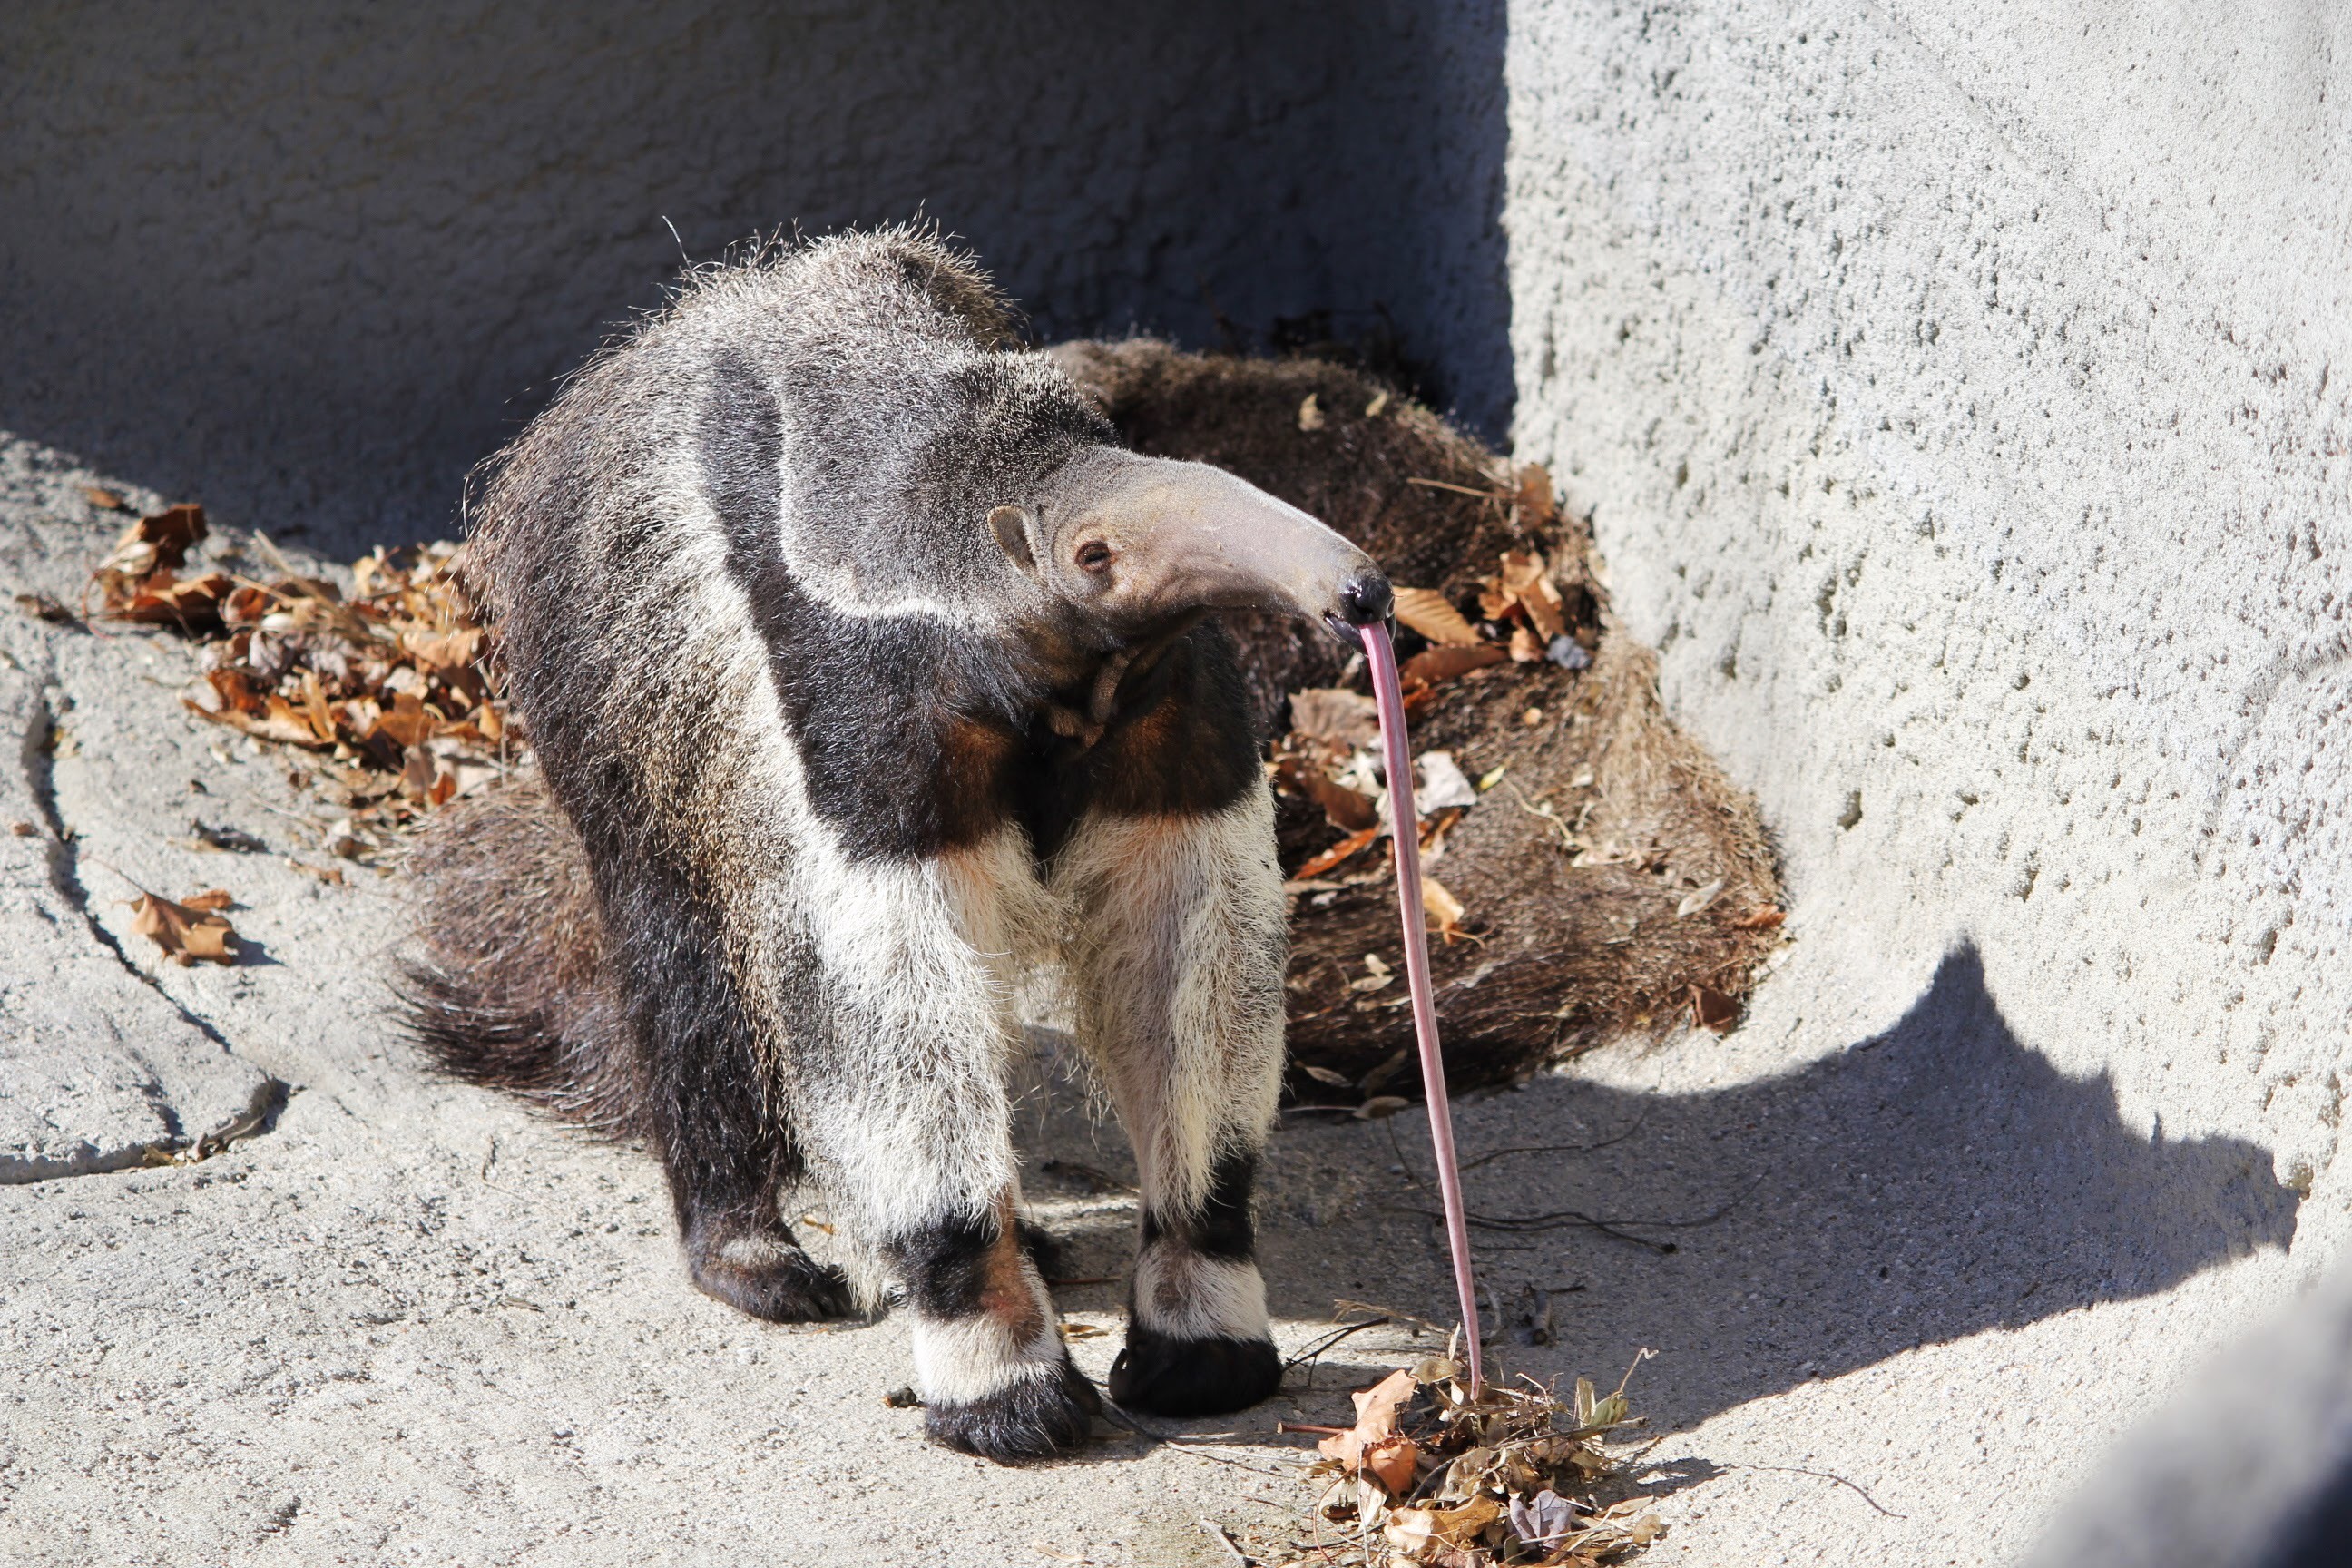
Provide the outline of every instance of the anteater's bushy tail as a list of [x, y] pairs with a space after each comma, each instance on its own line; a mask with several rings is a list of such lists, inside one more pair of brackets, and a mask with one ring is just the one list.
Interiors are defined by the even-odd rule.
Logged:
[[604, 938], [584, 850], [572, 826], [536, 773], [520, 773], [488, 792], [445, 807], [415, 843], [407, 864], [417, 910], [418, 950], [403, 966], [401, 995], [409, 1027], [435, 1065], [456, 1078], [521, 1094], [570, 1121], [617, 1136], [636, 1131], [639, 1078], [620, 1000], [605, 979]]

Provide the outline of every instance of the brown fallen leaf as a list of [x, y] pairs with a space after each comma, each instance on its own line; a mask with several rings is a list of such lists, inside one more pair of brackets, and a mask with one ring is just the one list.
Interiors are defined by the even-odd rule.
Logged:
[[1318, 770], [1310, 767], [1298, 771], [1299, 786], [1324, 812], [1331, 825], [1349, 834], [1378, 826], [1379, 810], [1373, 799], [1321, 773]]
[[119, 591], [126, 595], [132, 586], [159, 570], [175, 570], [184, 563], [187, 549], [208, 535], [202, 507], [184, 503], [135, 521], [121, 535], [97, 573], [112, 599]]
[[24, 613], [38, 620], [57, 625], [80, 626], [82, 623], [73, 611], [49, 595], [37, 593], [22, 593], [15, 595], [15, 602]]
[[1767, 905], [1759, 908], [1729, 922], [1733, 929], [1750, 931], [1772, 930], [1783, 924], [1788, 917], [1786, 911], [1779, 907]]
[[1410, 1490], [1414, 1481], [1420, 1452], [1417, 1443], [1408, 1436], [1397, 1435], [1367, 1446], [1362, 1454], [1360, 1472], [1370, 1476], [1392, 1496], [1400, 1496]]
[[1434, 590], [1414, 587], [1394, 587], [1393, 593], [1396, 619], [1433, 643], [1452, 647], [1468, 647], [1479, 643], [1479, 636], [1454, 605]]
[[1440, 1509], [1397, 1509], [1391, 1513], [1382, 1533], [1389, 1545], [1412, 1561], [1429, 1561], [1436, 1551], [1445, 1548], [1467, 1549], [1476, 1545], [1479, 1533], [1503, 1513], [1502, 1504], [1482, 1492], [1455, 1507]]
[[1351, 835], [1303, 863], [1293, 874], [1293, 880], [1301, 880], [1318, 876], [1339, 865], [1373, 843], [1380, 836], [1381, 829], [1376, 825]]
[[419, 748], [433, 734], [434, 721], [419, 699], [413, 693], [403, 691], [394, 697], [391, 706], [376, 721], [376, 731], [388, 736], [404, 748]]
[[1504, 647], [1494, 644], [1482, 644], [1471, 647], [1433, 647], [1413, 656], [1400, 668], [1400, 679], [1406, 687], [1431, 687], [1481, 668], [1504, 662], [1510, 657]]
[[1399, 1436], [1398, 1410], [1416, 1393], [1418, 1382], [1409, 1371], [1397, 1370], [1370, 1388], [1350, 1394], [1358, 1414], [1354, 1426], [1327, 1436], [1318, 1445], [1318, 1452], [1339, 1464], [1348, 1473], [1356, 1473], [1363, 1468], [1368, 1449]]
[[1723, 993], [1701, 984], [1692, 984], [1689, 988], [1689, 999], [1694, 1025], [1719, 1034], [1727, 1031], [1739, 1019], [1738, 1005]]
[[192, 631], [217, 625], [221, 602], [235, 586], [227, 575], [213, 573], [183, 582], [166, 566], [117, 590], [109, 588], [104, 611], [110, 618], [139, 624], [175, 626]]
[[436, 671], [456, 670], [470, 666], [481, 654], [484, 639], [479, 628], [468, 626], [436, 634], [404, 633], [401, 639], [401, 646]]
[[1564, 633], [1563, 601], [1559, 590], [1550, 583], [1545, 560], [1540, 552], [1507, 552], [1500, 557], [1499, 584], [1503, 594], [1526, 615], [1531, 626], [1545, 644]]
[[85, 486], [80, 490], [86, 501], [93, 507], [102, 510], [128, 510], [129, 507], [123, 498], [115, 492], [98, 487]]
[[1531, 663], [1543, 659], [1546, 646], [1527, 626], [1513, 626], [1509, 646], [1509, 656], [1514, 662]]
[[198, 959], [230, 965], [239, 962], [232, 947], [236, 935], [231, 922], [216, 911], [203, 910], [144, 892], [134, 903], [133, 932], [153, 941], [169, 961], [187, 967]]
[[1540, 463], [1529, 463], [1519, 469], [1517, 500], [1521, 529], [1528, 531], [1538, 530], [1548, 526], [1557, 519], [1559, 511], [1551, 479], [1547, 468]]
[[201, 912], [217, 912], [233, 907], [236, 900], [225, 889], [212, 889], [201, 891], [181, 901], [184, 908]]
[[1467, 911], [1459, 900], [1435, 879], [1423, 876], [1422, 883], [1423, 902], [1425, 914], [1432, 925], [1449, 943], [1468, 936], [1460, 924]]
[[1295, 731], [1346, 752], [1370, 744], [1379, 738], [1377, 706], [1370, 697], [1340, 688], [1307, 688], [1293, 693], [1290, 699], [1291, 725]]

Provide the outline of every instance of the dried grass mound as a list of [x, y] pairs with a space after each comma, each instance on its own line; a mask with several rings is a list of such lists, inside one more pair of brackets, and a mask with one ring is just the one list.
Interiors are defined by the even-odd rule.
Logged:
[[[1421, 827], [1432, 894], [1437, 1006], [1455, 1087], [1507, 1082], [1624, 1030], [1664, 1026], [1682, 1017], [1727, 1027], [1778, 936], [1780, 887], [1756, 807], [1664, 714], [1654, 689], [1655, 657], [1617, 626], [1594, 570], [1589, 527], [1558, 507], [1549, 475], [1512, 466], [1434, 415], [1360, 373], [1323, 362], [1192, 354], [1138, 340], [1066, 344], [1054, 351], [1140, 452], [1218, 464], [1321, 518], [1382, 562], [1400, 589], [1401, 641], [1424, 814]], [[1323, 630], [1276, 618], [1231, 617], [1274, 748], [1284, 865], [1294, 896], [1289, 1040], [1302, 1099], [1342, 1105], [1413, 1091], [1417, 1079], [1388, 849], [1380, 837], [1361, 661]]]

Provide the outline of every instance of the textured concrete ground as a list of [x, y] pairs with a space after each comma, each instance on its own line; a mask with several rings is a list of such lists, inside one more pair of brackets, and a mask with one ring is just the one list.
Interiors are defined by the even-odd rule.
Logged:
[[[0, 621], [19, 763], [5, 783], [33, 834], [11, 837], [0, 1102], [47, 1165], [91, 1172], [0, 1188], [0, 1555], [34, 1563], [219, 1561], [1220, 1563], [1201, 1518], [1264, 1531], [1308, 1500], [1276, 1418], [1325, 1419], [1411, 1342], [1384, 1331], [1350, 1340], [1292, 1394], [1177, 1446], [1119, 1436], [1073, 1464], [1006, 1471], [934, 1449], [880, 1395], [908, 1374], [900, 1324], [779, 1330], [733, 1315], [686, 1285], [656, 1172], [639, 1154], [569, 1136], [490, 1095], [426, 1080], [386, 1025], [383, 962], [399, 931], [395, 883], [360, 866], [337, 888], [310, 876], [330, 814], [288, 786], [281, 758], [201, 725], [179, 707], [193, 655], [169, 636], [77, 631], [13, 614]], [[1652, 1563], [1989, 1562], [2021, 1544], [2121, 1407], [2158, 1394], [2165, 1363], [2126, 1348], [2281, 1287], [2305, 1205], [2263, 1144], [2223, 1134], [2155, 1138], [2122, 1119], [2108, 1079], [2064, 1073], [2004, 1026], [1974, 950], [1954, 950], [1894, 1007], [1886, 977], [1818, 906], [1741, 1031], [1613, 1052], [1460, 1110], [1475, 1211], [1636, 1221], [1645, 1247], [1579, 1226], [1481, 1240], [1509, 1364], [1541, 1376], [1612, 1375], [1651, 1346], [1633, 1389], [1664, 1436], [1643, 1469], [1671, 1528]], [[1276, 1141], [1263, 1193], [1269, 1276], [1285, 1344], [1306, 1343], [1348, 1297], [1443, 1319], [1449, 1298], [1417, 1112], [1383, 1124], [1294, 1122]], [[1074, 1278], [1117, 1276], [1134, 1215], [1127, 1194], [1045, 1161], [1127, 1173], [1116, 1133], [1095, 1128], [1044, 1055], [1025, 1124], [1040, 1215], [1074, 1244]], [[1, 586], [72, 600], [120, 520], [91, 511], [69, 458], [15, 441], [0, 452]], [[249, 953], [237, 968], [168, 966], [128, 927], [132, 889], [227, 888]], [[1066, 1288], [1080, 1364], [1099, 1377], [1118, 1341], [1116, 1283]], [[267, 1121], [206, 1160], [138, 1165], [250, 1119]], [[195, 822], [255, 835], [264, 852], [203, 849]], [[1527, 1343], [1530, 1287], [1546, 1294], [1557, 1342]]]

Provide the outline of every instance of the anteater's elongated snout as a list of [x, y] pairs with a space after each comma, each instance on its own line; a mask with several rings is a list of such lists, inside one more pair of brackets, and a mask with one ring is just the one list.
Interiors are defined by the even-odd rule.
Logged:
[[1323, 621], [1352, 645], [1351, 628], [1384, 620], [1394, 599], [1385, 574], [1370, 556], [1315, 518], [1222, 469], [1200, 464], [1106, 451], [1064, 475], [1063, 495], [1045, 506], [1052, 574], [1119, 618], [1150, 621], [1203, 608], [1267, 610]]

